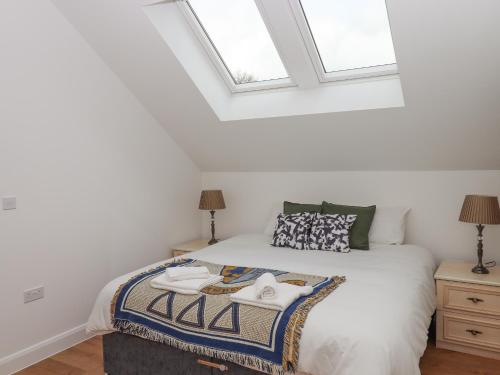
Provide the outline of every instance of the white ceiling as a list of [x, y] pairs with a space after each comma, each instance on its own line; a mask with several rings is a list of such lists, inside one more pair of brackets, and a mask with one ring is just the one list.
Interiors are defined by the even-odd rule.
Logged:
[[500, 22], [500, 0], [387, 0], [396, 52], [406, 104], [404, 108], [361, 111], [238, 121], [221, 123], [141, 9], [144, 0], [52, 0], [71, 23], [77, 28], [90, 44], [203, 171], [369, 170], [500, 169]]

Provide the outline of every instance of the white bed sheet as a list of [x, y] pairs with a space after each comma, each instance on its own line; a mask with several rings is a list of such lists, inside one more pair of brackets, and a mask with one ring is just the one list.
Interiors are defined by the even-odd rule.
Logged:
[[[305, 324], [300, 344], [299, 371], [314, 375], [420, 375], [419, 361], [427, 345], [427, 330], [435, 305], [435, 289], [433, 275], [436, 265], [431, 253], [423, 248], [411, 245], [373, 245], [370, 251], [354, 250], [346, 254], [321, 251], [302, 251], [283, 248], [274, 248], [269, 245], [270, 237], [261, 234], [237, 236], [189, 255], [190, 257], [214, 263], [268, 268], [326, 276], [337, 275], [346, 276], [346, 282], [311, 310]], [[90, 333], [103, 334], [113, 330], [110, 319], [110, 307], [112, 298], [118, 286], [134, 275], [156, 265], [152, 265], [118, 278], [109, 283], [100, 293], [88, 322], [87, 329]]]

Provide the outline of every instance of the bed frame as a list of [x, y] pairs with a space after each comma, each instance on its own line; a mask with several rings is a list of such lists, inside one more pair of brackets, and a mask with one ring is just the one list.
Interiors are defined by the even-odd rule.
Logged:
[[198, 355], [190, 352], [180, 350], [167, 345], [147, 340], [131, 335], [120, 333], [113, 333], [103, 336], [104, 366], [105, 373], [109, 375], [217, 375], [229, 374], [234, 375], [263, 375], [260, 371], [249, 369], [232, 363]]

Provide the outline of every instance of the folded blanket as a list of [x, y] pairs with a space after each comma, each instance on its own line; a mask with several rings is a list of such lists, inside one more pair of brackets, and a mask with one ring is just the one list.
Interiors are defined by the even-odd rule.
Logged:
[[150, 282], [151, 287], [158, 289], [162, 289], [175, 292], [182, 294], [188, 294], [190, 295], [197, 294], [204, 288], [212, 285], [222, 281], [223, 277], [222, 276], [209, 274], [209, 277], [202, 279], [194, 279], [175, 281], [169, 281], [164, 272], [158, 276], [152, 279]]
[[267, 272], [262, 275], [256, 280], [254, 285], [257, 299], [271, 299], [275, 298], [276, 294], [276, 289], [278, 284], [274, 275], [268, 272]]
[[[123, 333], [133, 335], [165, 344], [200, 355], [231, 362], [254, 369], [266, 374], [281, 375], [289, 374], [298, 368], [298, 362], [302, 329], [310, 310], [336, 289], [346, 278], [337, 276], [329, 277], [292, 273], [284, 271], [233, 265], [220, 265], [197, 260], [182, 258], [177, 261], [160, 266], [135, 276], [119, 287], [115, 294], [111, 307], [113, 327]], [[293, 285], [306, 286], [313, 292], [297, 299], [283, 311], [270, 309], [267, 305], [265, 311], [258, 305], [265, 302], [277, 300], [259, 300], [256, 306], [231, 302], [230, 294], [252, 285], [250, 299], [255, 299], [255, 290], [253, 286], [258, 278], [268, 272], [274, 275], [280, 289], [287, 289]], [[182, 295], [173, 291], [170, 284], [167, 290], [159, 290], [152, 287], [151, 280], [164, 273], [166, 269], [187, 266], [206, 266], [211, 274], [221, 275], [223, 280], [215, 284], [201, 289], [199, 293], [188, 295]], [[195, 282], [196, 280], [176, 281], [176, 283]], [[300, 294], [305, 294], [308, 290], [300, 288]], [[278, 290], [278, 295], [286, 296]]]
[[285, 283], [277, 283], [276, 293], [274, 299], [260, 299], [256, 298], [256, 294], [255, 285], [248, 286], [235, 293], [230, 296], [231, 301], [242, 304], [282, 311], [289, 307], [294, 301], [303, 296], [307, 296], [313, 292], [313, 288], [310, 286], [298, 286]]
[[207, 267], [202, 266], [200, 267], [179, 267], [167, 268], [165, 271], [165, 275], [169, 281], [177, 281], [193, 279], [205, 279], [210, 276], [209, 271]]

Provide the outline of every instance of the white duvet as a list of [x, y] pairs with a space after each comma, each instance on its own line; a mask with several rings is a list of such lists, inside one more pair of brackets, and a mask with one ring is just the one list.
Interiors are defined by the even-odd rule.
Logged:
[[[322, 251], [304, 251], [270, 247], [270, 237], [264, 235], [241, 235], [191, 254], [190, 257], [214, 263], [268, 268], [326, 276], [337, 275], [346, 277], [346, 282], [310, 311], [304, 327], [300, 346], [299, 371], [314, 375], [420, 375], [419, 360], [426, 347], [428, 326], [435, 306], [433, 273], [435, 269], [435, 261], [428, 250], [412, 245], [372, 245], [369, 251], [354, 250], [349, 253], [338, 253]], [[87, 327], [89, 332], [103, 334], [113, 330], [110, 319], [110, 304], [115, 291], [119, 285], [144, 268], [111, 281], [99, 294]]]

